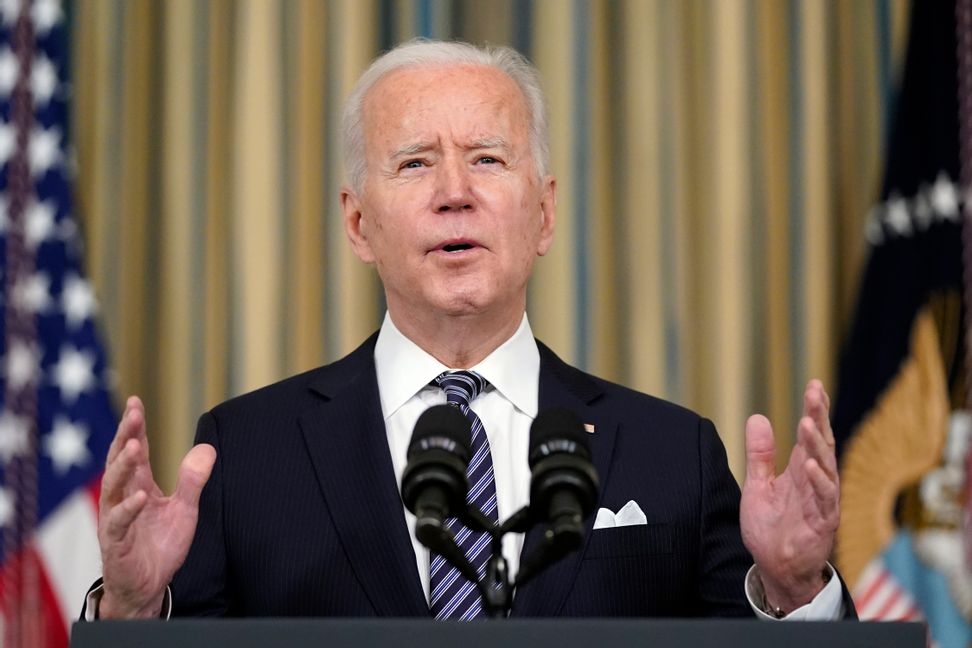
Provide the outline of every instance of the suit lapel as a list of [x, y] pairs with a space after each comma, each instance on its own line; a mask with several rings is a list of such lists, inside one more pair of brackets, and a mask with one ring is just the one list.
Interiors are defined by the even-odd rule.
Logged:
[[373, 357], [374, 338], [368, 343], [311, 384], [311, 389], [322, 396], [317, 405], [301, 416], [300, 424], [320, 485], [334, 524], [355, 574], [380, 616], [428, 616], [429, 610], [416, 569], [416, 559], [404, 517], [403, 506], [395, 479], [381, 410]]
[[[602, 494], [607, 481], [617, 429], [618, 422], [595, 404], [604, 392], [591, 377], [566, 364], [544, 345], [538, 342], [541, 358], [539, 394], [539, 412], [554, 407], [563, 407], [573, 410], [587, 423], [595, 425], [595, 432], [591, 436], [592, 459], [599, 476]], [[582, 548], [549, 567], [525, 586], [517, 589], [512, 612], [514, 616], [548, 617], [557, 615], [566, 600], [575, 580], [592, 531], [595, 515], [591, 514], [586, 521], [585, 539]], [[520, 562], [538, 546], [544, 529], [542, 525], [538, 525], [526, 535]]]

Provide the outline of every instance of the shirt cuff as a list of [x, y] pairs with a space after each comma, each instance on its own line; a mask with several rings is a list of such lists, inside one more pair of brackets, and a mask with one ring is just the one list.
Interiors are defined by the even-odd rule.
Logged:
[[[86, 600], [85, 617], [84, 621], [94, 621], [99, 619], [99, 607], [104, 591], [104, 584], [100, 584], [87, 594]], [[171, 589], [167, 586], [165, 592], [159, 618], [163, 620], [169, 620], [171, 616], [172, 604]]]
[[755, 614], [762, 620], [811, 621], [828, 621], [837, 620], [843, 617], [842, 585], [839, 578], [837, 578], [833, 567], [828, 562], [827, 569], [830, 574], [829, 580], [822, 590], [808, 603], [779, 618], [763, 608], [764, 596], [763, 586], [757, 574], [755, 565], [748, 571], [745, 580], [745, 590], [748, 601]]

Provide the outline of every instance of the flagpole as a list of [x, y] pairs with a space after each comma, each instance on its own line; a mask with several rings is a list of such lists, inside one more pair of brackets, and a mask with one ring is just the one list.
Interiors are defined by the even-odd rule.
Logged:
[[[965, 343], [966, 409], [972, 411], [972, 0], [956, 0], [956, 55], [957, 69], [959, 152], [959, 173], [963, 210], [962, 242], [963, 246], [963, 293], [965, 312]], [[966, 455], [965, 476], [965, 504], [963, 518], [963, 527], [966, 570], [972, 565], [972, 477], [972, 445]]]
[[6, 527], [4, 535], [4, 553], [9, 557], [3, 573], [3, 584], [5, 616], [4, 644], [13, 648], [43, 645], [39, 575], [29, 544], [37, 523], [38, 507], [37, 478], [37, 398], [39, 359], [36, 355], [37, 335], [34, 313], [20, 303], [19, 290], [34, 272], [35, 260], [26, 239], [26, 212], [32, 192], [32, 182], [29, 164], [29, 142], [33, 121], [33, 109], [30, 85], [34, 36], [30, 16], [31, 2], [22, 2], [15, 26], [12, 43], [18, 71], [11, 102], [11, 115], [15, 133], [15, 150], [10, 161], [8, 195], [8, 225], [4, 287], [5, 347], [7, 358], [4, 404], [11, 420], [23, 426], [25, 447], [12, 454], [7, 470], [7, 484], [13, 493], [15, 505], [14, 521]]

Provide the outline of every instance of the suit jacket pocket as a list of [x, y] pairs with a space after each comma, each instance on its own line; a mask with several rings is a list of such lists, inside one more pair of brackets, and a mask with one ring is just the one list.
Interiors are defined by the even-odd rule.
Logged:
[[674, 530], [671, 524], [658, 523], [644, 525], [637, 525], [593, 530], [584, 558], [593, 559], [616, 558], [647, 555], [668, 554], [673, 553], [674, 541]]

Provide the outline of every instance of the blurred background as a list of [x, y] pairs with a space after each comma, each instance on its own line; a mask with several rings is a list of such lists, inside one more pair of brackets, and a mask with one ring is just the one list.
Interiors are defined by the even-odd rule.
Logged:
[[536, 62], [550, 103], [553, 170], [559, 180], [557, 241], [536, 269], [528, 309], [534, 332], [566, 360], [596, 374], [692, 407], [717, 422], [737, 477], [743, 466], [743, 426], [748, 413], [765, 412], [777, 425], [786, 457], [807, 379], [817, 375], [833, 390], [839, 345], [848, 325], [865, 250], [864, 219], [879, 194], [885, 138], [908, 34], [908, 1], [785, 2], [750, 0], [409, 0], [166, 0], [79, 0], [70, 7], [74, 88], [70, 128], [77, 155], [76, 204], [119, 397], [136, 392], [147, 402], [155, 465], [167, 485], [191, 441], [197, 416], [223, 399], [342, 356], [378, 327], [385, 307], [375, 272], [352, 257], [339, 220], [338, 190], [343, 180], [338, 128], [341, 105], [356, 77], [378, 53], [415, 36], [512, 45]]

